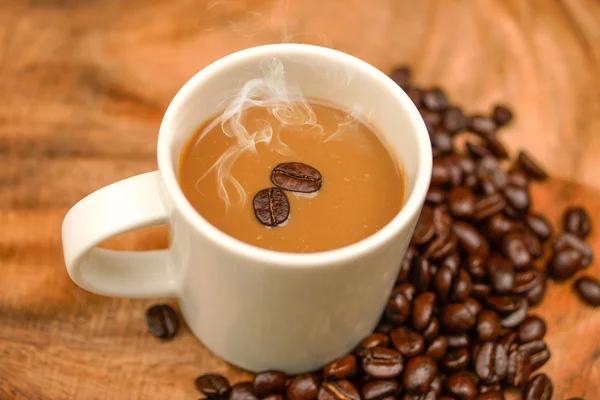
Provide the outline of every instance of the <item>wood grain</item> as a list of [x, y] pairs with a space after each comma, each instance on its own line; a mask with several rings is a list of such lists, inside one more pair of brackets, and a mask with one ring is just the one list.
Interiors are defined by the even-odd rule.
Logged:
[[[228, 53], [255, 45], [284, 41], [320, 44], [347, 51], [386, 71], [401, 62], [413, 66], [418, 83], [444, 86], [452, 99], [472, 112], [487, 112], [496, 101], [512, 104], [517, 111], [517, 120], [504, 134], [512, 149], [526, 148], [553, 172], [556, 179], [534, 190], [536, 208], [548, 213], [556, 224], [565, 205], [574, 202], [585, 205], [595, 217], [600, 217], [600, 181], [598, 177], [600, 140], [600, 3], [594, 0], [368, 0], [178, 0], [2, 0], [0, 12], [0, 399], [188, 399], [197, 397], [192, 380], [203, 371], [223, 372], [235, 381], [248, 376], [211, 355], [186, 329], [171, 342], [163, 343], [147, 334], [143, 319], [146, 306], [161, 300], [118, 300], [91, 295], [72, 284], [64, 269], [60, 241], [60, 224], [68, 208], [85, 195], [111, 182], [155, 168], [155, 144], [162, 113], [179, 87], [198, 70]], [[551, 285], [544, 304], [535, 311], [549, 320], [548, 340], [554, 356], [544, 369], [554, 378], [556, 400], [580, 395], [589, 400], [600, 398], [600, 313], [580, 304], [568, 285]], [[111, 247], [133, 249], [165, 247], [165, 230], [160, 228], [123, 236], [106, 244]], [[600, 235], [596, 229], [590, 240], [597, 254], [600, 250]], [[589, 271], [600, 278], [596, 264]]]

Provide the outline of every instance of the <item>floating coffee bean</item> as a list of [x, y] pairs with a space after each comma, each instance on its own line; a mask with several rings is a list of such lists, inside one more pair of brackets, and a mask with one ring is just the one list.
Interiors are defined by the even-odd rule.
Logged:
[[397, 349], [400, 354], [405, 357], [410, 358], [422, 353], [424, 349], [424, 337], [417, 332], [405, 326], [402, 326], [392, 331], [390, 335], [394, 348]]
[[404, 368], [403, 359], [400, 353], [392, 349], [379, 347], [375, 347], [364, 351], [361, 355], [362, 366], [365, 373], [372, 378], [377, 379], [391, 379], [401, 374]]
[[274, 169], [271, 175], [271, 181], [277, 186], [282, 189], [294, 192], [310, 193], [318, 191], [321, 187], [322, 183], [322, 177], [320, 172], [314, 168], [305, 164], [297, 162], [288, 162], [277, 165]]
[[467, 121], [465, 116], [463, 112], [460, 108], [455, 106], [450, 106], [445, 112], [443, 116], [442, 124], [445, 130], [450, 133], [453, 134], [457, 133], [465, 129]]
[[448, 352], [442, 362], [442, 365], [445, 371], [452, 373], [452, 372], [456, 372], [466, 367], [470, 362], [470, 355], [469, 351], [465, 348], [460, 348], [455, 350]]
[[544, 320], [539, 317], [534, 315], [530, 315], [523, 321], [519, 327], [518, 331], [519, 343], [526, 343], [531, 342], [537, 340], [543, 339], [546, 332], [546, 324]]
[[544, 169], [527, 154], [521, 150], [517, 157], [517, 162], [520, 168], [529, 175], [532, 179], [542, 180], [547, 178], [548, 176]]
[[404, 89], [408, 88], [410, 84], [411, 80], [411, 72], [410, 68], [405, 66], [400, 67], [396, 68], [391, 72], [390, 77], [397, 85]]
[[440, 325], [439, 321], [436, 317], [432, 317], [429, 323], [425, 329], [422, 334], [425, 341], [429, 342], [436, 338], [438, 336], [440, 329]]
[[484, 116], [479, 115], [475, 115], [470, 118], [468, 122], [468, 129], [473, 132], [478, 134], [484, 137], [494, 135], [496, 130], [496, 124], [491, 118]]
[[471, 378], [465, 372], [460, 372], [449, 376], [446, 382], [446, 388], [450, 394], [461, 400], [474, 400], [477, 394], [477, 389], [475, 384]]
[[385, 334], [379, 333], [372, 333], [361, 341], [357, 348], [357, 352], [359, 353], [364, 350], [369, 349], [376, 347], [387, 347], [389, 342], [389, 336]]
[[563, 222], [565, 231], [572, 233], [582, 238], [588, 236], [591, 230], [591, 221], [589, 216], [585, 209], [581, 207], [569, 207], [565, 212], [563, 218]]
[[448, 102], [446, 97], [443, 91], [439, 88], [433, 88], [424, 92], [421, 102], [423, 106], [428, 110], [436, 112], [444, 111], [448, 106]]
[[596, 279], [587, 276], [583, 276], [574, 283], [574, 287], [577, 293], [581, 299], [589, 305], [595, 307], [600, 306], [600, 283]]
[[523, 400], [551, 400], [553, 392], [553, 386], [551, 380], [544, 374], [538, 374], [532, 378], [527, 385], [523, 396]]
[[323, 369], [323, 374], [326, 379], [344, 379], [352, 377], [356, 374], [357, 370], [357, 366], [356, 359], [354, 355], [350, 354], [345, 356], [330, 363], [326, 365]]
[[323, 383], [318, 393], [317, 398], [319, 400], [361, 400], [360, 394], [353, 384], [346, 380], [339, 380], [337, 381], [332, 381]]
[[553, 253], [547, 264], [547, 269], [549, 276], [558, 281], [563, 281], [574, 275], [582, 266], [582, 253], [572, 248], [565, 248]]
[[283, 191], [277, 188], [270, 188], [268, 189], [263, 189], [256, 194], [253, 200], [253, 207], [256, 218], [265, 226], [274, 227], [283, 223], [288, 219], [290, 211], [290, 206], [287, 197]]
[[405, 390], [410, 393], [426, 393], [429, 389], [431, 384], [437, 373], [437, 366], [435, 362], [431, 357], [425, 356], [418, 356], [409, 360], [406, 366], [406, 370], [403, 377]]
[[502, 329], [500, 316], [495, 312], [491, 310], [486, 309], [481, 312], [478, 317], [476, 328], [477, 334], [480, 341], [485, 342], [490, 342], [494, 341], [498, 338], [500, 334]]
[[[253, 392], [252, 387], [252, 383], [248, 382], [241, 382], [236, 384], [232, 387], [228, 396], [228, 400], [258, 400], [258, 398]], [[310, 400], [308, 399], [304, 399], [298, 398], [294, 400]]]
[[224, 377], [220, 375], [216, 374], [206, 374], [198, 377], [195, 381], [195, 385], [198, 391], [199, 391], [208, 397], [216, 397], [225, 395], [229, 391], [230, 387], [228, 380]]
[[425, 353], [428, 356], [436, 360], [440, 360], [445, 357], [448, 347], [447, 339], [443, 336], [439, 336], [432, 341], [429, 345]]
[[302, 374], [293, 378], [287, 388], [286, 393], [286, 398], [289, 400], [312, 400], [316, 399], [319, 391], [319, 384], [316, 378], [313, 374]]
[[442, 309], [440, 322], [444, 328], [452, 332], [465, 332], [471, 328], [475, 324], [476, 320], [475, 316], [464, 303], [454, 303], [446, 305]]
[[516, 232], [512, 232], [505, 235], [503, 242], [503, 251], [504, 253], [515, 267], [516, 268], [522, 268], [527, 267], [531, 263], [532, 259], [531, 255], [528, 250], [523, 239], [523, 234]]
[[506, 106], [502, 105], [496, 105], [493, 110], [492, 117], [494, 121], [498, 126], [502, 126], [507, 124], [511, 122], [513, 115], [512, 111]]
[[146, 312], [146, 321], [147, 327], [150, 333], [155, 336], [162, 339], [169, 339], [175, 336], [179, 327], [177, 314], [173, 308], [165, 304], [161, 304], [159, 305], [155, 305], [149, 308]]
[[398, 383], [394, 380], [374, 380], [376, 381], [367, 382], [361, 389], [361, 395], [364, 400], [377, 400], [382, 399], [389, 396], [393, 396], [399, 391], [399, 387]]
[[401, 293], [394, 291], [391, 296], [388, 302], [385, 312], [387, 319], [391, 322], [395, 324], [401, 324], [407, 319], [410, 314], [411, 305], [409, 300]]
[[461, 218], [467, 218], [472, 216], [475, 212], [476, 207], [474, 194], [466, 187], [459, 186], [454, 188], [449, 192], [448, 197], [448, 204], [450, 212], [456, 217]]
[[494, 342], [485, 342], [482, 345], [474, 356], [474, 360], [475, 370], [478, 376], [486, 383], [497, 383], [503, 380], [506, 376], [508, 365], [508, 359], [507, 350], [505, 347]]
[[553, 244], [553, 250], [556, 252], [562, 250], [566, 248], [572, 248], [578, 251], [582, 254], [582, 267], [585, 268], [591, 264], [593, 260], [593, 251], [591, 247], [579, 237], [573, 233], [565, 232], [559, 235], [556, 239]]
[[435, 304], [436, 297], [434, 293], [430, 292], [423, 292], [417, 296], [414, 300], [413, 305], [412, 317], [413, 327], [417, 330], [421, 332], [425, 330], [430, 321], [432, 317]]

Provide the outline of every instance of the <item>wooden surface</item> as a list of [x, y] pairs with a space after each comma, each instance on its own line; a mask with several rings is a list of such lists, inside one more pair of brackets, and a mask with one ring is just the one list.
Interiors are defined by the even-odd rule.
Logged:
[[[144, 309], [157, 300], [119, 300], [95, 296], [76, 287], [66, 275], [61, 254], [60, 227], [65, 211], [83, 196], [113, 181], [156, 168], [155, 147], [160, 117], [177, 89], [196, 71], [227, 53], [254, 45], [285, 41], [320, 44], [347, 51], [386, 71], [397, 63], [408, 63], [415, 69], [417, 82], [446, 86], [452, 99], [472, 111], [486, 111], [497, 100], [514, 104], [518, 121], [503, 134], [513, 148], [526, 147], [559, 178], [534, 189], [536, 207], [550, 214], [556, 223], [566, 203], [577, 202], [586, 206], [598, 220], [591, 240], [596, 253], [600, 254], [600, 156], [600, 3], [595, 0], [297, 0], [281, 1], [259, 0], [128, 0], [0, 0], [0, 399], [196, 399], [193, 378], [206, 371], [223, 372], [236, 381], [245, 375], [211, 355], [186, 329], [168, 344], [157, 340], [145, 332]], [[555, 379], [555, 400], [583, 394], [588, 400], [600, 399], [600, 311], [581, 306], [568, 285], [552, 286], [538, 311], [551, 323], [547, 338], [554, 356], [544, 369]], [[115, 239], [109, 244], [116, 248], [141, 249], [165, 246], [165, 230], [157, 228]], [[600, 277], [598, 262], [590, 271]]]

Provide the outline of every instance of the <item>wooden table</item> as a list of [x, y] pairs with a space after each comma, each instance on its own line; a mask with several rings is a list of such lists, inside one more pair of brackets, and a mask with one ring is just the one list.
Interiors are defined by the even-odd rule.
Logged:
[[[193, 379], [207, 371], [219, 371], [238, 381], [247, 375], [210, 354], [186, 329], [171, 342], [162, 343], [145, 332], [144, 311], [154, 300], [120, 300], [95, 296], [76, 287], [67, 276], [62, 260], [60, 226], [66, 211], [83, 196], [113, 181], [156, 168], [155, 145], [161, 116], [176, 90], [195, 72], [223, 55], [254, 45], [284, 41], [320, 44], [347, 51], [386, 71], [398, 63], [411, 64], [421, 85], [444, 85], [453, 100], [472, 111], [486, 112], [498, 100], [515, 105], [518, 120], [502, 134], [513, 149], [527, 147], [557, 178], [534, 190], [536, 208], [547, 212], [557, 224], [564, 205], [575, 202], [585, 205], [595, 217], [600, 217], [600, 59], [600, 2], [593, 0], [277, 0], [103, 0], [2, 0], [0, 7], [0, 399], [196, 399]], [[547, 339], [554, 356], [544, 369], [555, 379], [555, 400], [583, 394], [588, 400], [600, 399], [600, 313], [582, 305], [572, 293], [569, 285], [551, 286], [543, 305], [536, 311], [550, 321]], [[107, 244], [113, 248], [142, 249], [166, 246], [165, 229], [156, 228], [121, 237]], [[590, 238], [597, 255], [600, 251], [600, 228]], [[597, 264], [590, 271], [600, 277]]]

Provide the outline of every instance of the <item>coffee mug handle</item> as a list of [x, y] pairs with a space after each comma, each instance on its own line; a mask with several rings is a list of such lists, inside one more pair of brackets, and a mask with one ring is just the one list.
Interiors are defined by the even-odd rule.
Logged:
[[143, 251], [119, 251], [97, 248], [96, 246], [105, 240], [122, 233], [167, 222], [167, 214], [160, 197], [161, 178], [158, 171], [154, 171], [129, 178], [107, 186], [89, 195], [77, 203], [65, 216], [62, 227], [63, 250], [67, 269], [71, 278], [75, 283], [88, 291], [103, 295], [121, 297], [151, 297], [174, 296], [177, 289], [177, 278], [169, 256], [169, 250]]

